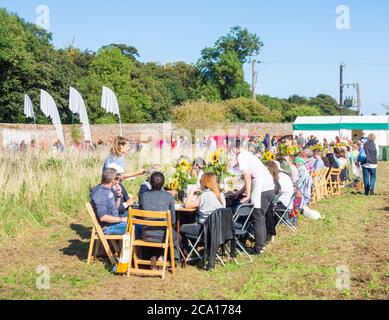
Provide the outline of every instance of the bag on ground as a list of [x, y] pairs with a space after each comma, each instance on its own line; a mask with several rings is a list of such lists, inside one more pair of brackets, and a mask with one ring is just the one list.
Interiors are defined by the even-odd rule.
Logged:
[[317, 211], [313, 210], [308, 207], [304, 207], [303, 210], [303, 215], [307, 218], [311, 219], [312, 220], [318, 220], [322, 219], [322, 218], [321, 214]]
[[131, 239], [131, 235], [128, 233], [123, 236], [123, 242], [121, 256], [119, 260], [118, 265], [114, 268], [114, 272], [118, 274], [123, 274], [127, 272], [129, 265], [130, 255]]

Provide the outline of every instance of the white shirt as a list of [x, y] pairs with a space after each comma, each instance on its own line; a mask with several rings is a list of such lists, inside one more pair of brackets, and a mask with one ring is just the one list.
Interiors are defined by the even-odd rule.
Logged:
[[294, 193], [294, 188], [292, 180], [286, 173], [280, 171], [279, 176], [279, 183], [281, 187], [281, 191], [282, 195], [280, 196], [279, 201], [286, 207], [289, 205], [288, 209], [293, 209], [293, 203], [290, 203], [292, 197]]
[[254, 179], [254, 186], [260, 187], [260, 192], [271, 191], [275, 189], [274, 184], [273, 178], [268, 170], [258, 157], [253, 154], [246, 151], [239, 154], [238, 157], [239, 170], [242, 172], [247, 170]]

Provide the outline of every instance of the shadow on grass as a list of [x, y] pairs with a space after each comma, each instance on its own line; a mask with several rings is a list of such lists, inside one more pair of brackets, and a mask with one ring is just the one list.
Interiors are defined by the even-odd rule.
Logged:
[[[77, 235], [80, 239], [73, 239], [68, 241], [69, 246], [60, 250], [64, 255], [77, 257], [79, 260], [85, 263], [87, 262], [88, 254], [90, 243], [92, 228], [86, 227], [82, 225], [76, 224], [71, 224], [70, 227]], [[102, 248], [101, 246], [99, 252], [97, 255], [98, 260], [104, 263], [104, 269], [108, 271], [112, 271], [112, 266], [108, 258]]]
[[79, 260], [84, 261], [86, 261], [88, 256], [89, 242], [90, 241], [84, 242], [83, 240], [90, 240], [91, 234], [91, 228], [86, 228], [85, 226], [77, 224], [71, 224], [70, 227], [77, 235], [77, 236], [82, 239], [74, 239], [67, 241], [69, 242], [69, 246], [65, 248], [61, 249], [61, 250], [65, 255], [70, 256], [76, 256]]

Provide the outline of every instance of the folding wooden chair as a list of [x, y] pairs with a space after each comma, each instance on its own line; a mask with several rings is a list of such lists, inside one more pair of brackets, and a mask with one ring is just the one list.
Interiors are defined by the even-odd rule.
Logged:
[[[120, 250], [116, 242], [117, 241], [123, 241], [123, 235], [105, 235], [98, 221], [94, 211], [90, 203], [86, 203], [86, 208], [91, 218], [93, 226], [92, 231], [89, 249], [88, 256], [87, 264], [90, 265], [96, 256], [100, 247], [100, 241], [112, 265], [116, 265], [116, 261], [114, 255], [111, 250], [109, 243], [111, 241], [116, 253], [120, 254]], [[97, 243], [95, 247], [95, 242]]]
[[327, 184], [327, 175], [330, 169], [331, 168], [323, 168], [321, 172], [320, 179], [320, 185], [321, 191], [323, 198], [329, 199], [329, 194]]
[[[175, 274], [175, 263], [173, 237], [173, 231], [170, 212], [155, 212], [130, 209], [129, 214], [129, 223], [128, 230], [131, 235], [130, 258], [128, 271], [127, 274], [129, 278], [133, 274], [145, 276], [160, 276], [164, 281], [166, 272], [168, 260], [168, 253], [170, 250], [170, 262], [171, 272]], [[166, 235], [164, 243], [148, 242], [135, 239], [135, 226], [145, 226], [166, 228]], [[163, 249], [164, 253], [164, 257], [163, 262], [156, 262], [157, 267], [162, 267], [162, 270], [154, 270], [140, 269], [139, 266], [151, 266], [153, 261], [138, 259], [136, 249], [141, 247], [156, 248]], [[134, 263], [134, 267], [132, 267], [132, 262]]]
[[315, 204], [322, 199], [321, 197], [320, 178], [320, 173], [321, 169], [316, 171], [312, 173], [313, 185], [313, 190], [311, 198], [311, 204], [313, 205]]
[[339, 169], [331, 168], [330, 172], [329, 173], [327, 183], [328, 187], [328, 191], [329, 191], [331, 195], [341, 195], [341, 183], [340, 179], [341, 169]]

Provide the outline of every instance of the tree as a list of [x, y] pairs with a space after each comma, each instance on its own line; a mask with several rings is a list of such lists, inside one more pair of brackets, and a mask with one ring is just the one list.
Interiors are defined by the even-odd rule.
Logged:
[[226, 117], [226, 108], [222, 104], [213, 102], [208, 102], [201, 100], [194, 102], [187, 102], [180, 106], [173, 108], [172, 117], [173, 122], [177, 124], [179, 127], [184, 128], [191, 131], [194, 136], [197, 129], [201, 130], [210, 129], [221, 129], [229, 121]]
[[88, 76], [79, 80], [79, 86], [82, 92], [85, 93], [88, 111], [91, 116], [92, 123], [100, 123], [100, 117], [106, 123], [114, 123], [118, 121], [114, 116], [106, 115], [104, 110], [100, 107], [101, 92], [102, 86], [106, 86], [113, 90], [117, 96], [123, 122], [131, 123], [134, 122], [148, 122], [148, 111], [151, 107], [151, 101], [150, 97], [144, 95], [135, 88], [131, 80], [131, 74], [134, 67], [134, 62], [123, 54], [119, 48], [106, 48], [100, 50], [93, 61], [90, 65], [90, 70]]
[[[26, 22], [15, 15], [9, 14], [5, 9], [0, 9], [0, 121], [15, 123], [26, 121], [23, 112], [23, 97], [25, 93], [30, 95], [35, 106], [39, 106], [39, 89], [43, 89], [52, 94], [57, 104], [61, 118], [65, 123], [71, 121], [72, 117], [67, 105], [68, 92], [70, 84], [75, 82], [81, 76], [81, 69], [72, 63], [72, 59], [69, 53], [62, 50], [55, 50], [51, 43], [51, 34], [31, 23]], [[48, 123], [48, 119], [35, 107], [38, 123]]]
[[228, 118], [233, 122], [279, 122], [282, 120], [282, 116], [280, 112], [276, 110], [270, 111], [271, 110], [260, 103], [248, 98], [240, 98], [238, 99], [228, 100], [224, 102], [227, 108], [228, 114]]
[[100, 49], [105, 49], [118, 48], [124, 56], [125, 56], [132, 59], [132, 60], [136, 60], [137, 57], [140, 57], [138, 50], [135, 47], [126, 45], [127, 44], [112, 44], [104, 46]]
[[237, 26], [232, 28], [230, 33], [216, 41], [214, 47], [202, 49], [201, 58], [198, 62], [197, 66], [203, 78], [204, 83], [209, 87], [213, 85], [219, 90], [222, 99], [228, 99], [242, 97], [250, 97], [250, 86], [244, 81], [243, 64], [247, 62], [249, 58], [258, 55], [263, 45], [258, 36], [254, 34], [250, 34], [247, 30]]
[[285, 120], [290, 122], [294, 122], [298, 116], [320, 116], [322, 115], [318, 107], [314, 106], [306, 105], [295, 105], [291, 110], [287, 112], [285, 116]]

